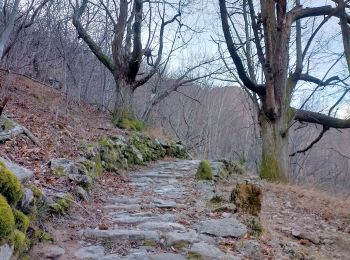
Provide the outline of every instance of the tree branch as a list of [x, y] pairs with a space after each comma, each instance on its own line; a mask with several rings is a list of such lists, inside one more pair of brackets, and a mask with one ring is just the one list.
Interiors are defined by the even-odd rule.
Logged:
[[77, 30], [78, 34], [84, 41], [95, 55], [107, 68], [109, 70], [113, 73], [115, 69], [115, 65], [111, 59], [105, 54], [104, 54], [102, 50], [98, 45], [87, 32], [84, 28], [80, 21], [81, 17], [85, 10], [87, 6], [88, 0], [83, 0], [81, 6], [74, 9], [73, 20], [73, 24]]
[[333, 128], [343, 129], [346, 128], [350, 128], [350, 119], [340, 119], [333, 117], [317, 112], [308, 111], [299, 109], [300, 110], [292, 108], [295, 114], [295, 120], [303, 122], [313, 123], [322, 125], [326, 127]]
[[238, 54], [237, 50], [232, 38], [228, 21], [228, 15], [227, 11], [226, 2], [225, 0], [219, 0], [220, 10], [221, 19], [222, 23], [222, 27], [227, 46], [228, 50], [233, 61], [236, 67], [239, 77], [247, 88], [256, 93], [260, 95], [265, 95], [265, 90], [266, 89], [261, 86], [256, 84], [248, 77], [241, 59]]

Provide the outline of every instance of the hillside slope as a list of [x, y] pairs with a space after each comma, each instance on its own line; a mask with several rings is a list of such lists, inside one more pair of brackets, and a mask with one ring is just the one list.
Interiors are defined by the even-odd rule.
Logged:
[[[77, 250], [94, 245], [100, 255], [95, 259], [123, 259], [134, 252], [142, 252], [138, 259], [148, 259], [146, 255], [153, 254], [170, 253], [181, 259], [179, 255], [199, 259], [212, 259], [199, 243], [208, 243], [213, 251], [233, 259], [350, 259], [350, 202], [342, 198], [336, 198], [318, 191], [294, 186], [258, 182], [262, 189], [262, 206], [259, 221], [264, 232], [257, 238], [247, 234], [238, 238], [232, 237], [214, 238], [206, 236], [187, 244], [166, 245], [169, 236], [163, 236], [164, 231], [159, 231], [162, 222], [156, 217], [169, 216], [168, 222], [175, 221], [169, 226], [175, 226], [183, 231], [192, 232], [197, 222], [213, 219], [237, 218], [244, 223], [244, 219], [234, 205], [218, 212], [204, 206], [215, 195], [211, 191], [230, 193], [235, 186], [229, 182], [211, 183], [205, 193], [201, 193], [194, 176], [198, 161], [165, 161], [123, 174], [104, 173], [92, 189], [90, 201], [77, 201], [72, 204], [69, 214], [61, 216], [53, 216], [41, 224], [54, 235], [55, 242], [40, 244], [30, 252], [34, 259], [48, 259], [41, 252], [58, 250], [57, 259], [74, 259]], [[58, 91], [19, 75], [13, 75], [8, 79], [3, 73], [0, 77], [7, 82], [11, 99], [4, 112], [26, 127], [40, 140], [41, 146], [35, 145], [26, 136], [19, 136], [0, 145], [0, 156], [5, 156], [23, 166], [34, 171], [33, 183], [43, 189], [49, 188], [61, 192], [69, 189], [66, 182], [51, 173], [47, 162], [54, 158], [78, 159], [81, 155], [81, 146], [98, 140], [104, 136], [126, 135], [125, 131], [112, 126], [108, 114], [100, 111], [95, 107], [66, 100]], [[156, 231], [161, 233], [155, 244], [141, 235], [141, 242], [126, 239], [130, 234], [120, 233], [121, 230], [132, 229], [135, 223], [125, 223], [125, 220], [134, 221], [136, 216], [143, 221], [155, 216]], [[82, 239], [79, 231], [87, 229], [105, 231], [118, 230], [119, 237], [111, 241], [98, 240]], [[165, 173], [174, 175], [164, 179]], [[163, 259], [169, 259], [170, 255], [163, 255]], [[176, 188], [173, 194], [169, 188]], [[193, 244], [197, 244], [196, 250], [193, 249]]]

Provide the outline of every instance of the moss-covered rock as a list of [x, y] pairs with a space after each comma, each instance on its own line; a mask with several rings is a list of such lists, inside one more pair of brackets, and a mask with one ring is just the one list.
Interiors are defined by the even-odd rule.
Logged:
[[14, 246], [14, 250], [17, 255], [21, 255], [24, 252], [28, 250], [30, 245], [30, 241], [27, 239], [26, 234], [18, 230], [15, 230], [11, 236], [10, 241], [10, 243]]
[[19, 202], [23, 195], [23, 187], [21, 183], [17, 178], [5, 165], [1, 160], [0, 162], [0, 190], [1, 194], [5, 196], [7, 200], [11, 205], [15, 205]]
[[33, 233], [33, 236], [32, 241], [33, 239], [34, 243], [36, 242], [54, 242], [54, 236], [49, 233], [40, 229], [35, 229]]
[[15, 226], [15, 219], [12, 210], [5, 197], [0, 194], [0, 241], [7, 238], [13, 231]]
[[127, 161], [128, 165], [139, 165], [143, 163], [143, 157], [141, 153], [136, 147], [132, 145], [128, 145], [123, 151], [123, 153]]
[[121, 144], [109, 138], [106, 137], [99, 140], [100, 156], [103, 168], [107, 170], [108, 171], [118, 172], [121, 168], [124, 168], [125, 163], [124, 165], [122, 158], [122, 153]]
[[51, 210], [49, 211], [54, 214], [59, 214], [63, 215], [69, 210], [72, 199], [73, 198], [69, 195], [67, 195], [63, 198], [60, 198], [54, 203], [50, 205], [49, 205]]
[[201, 161], [196, 173], [196, 179], [199, 180], [211, 180], [213, 179], [212, 170], [208, 161], [206, 160], [202, 160], [204, 161]]
[[241, 183], [236, 185], [235, 189], [232, 191], [231, 196], [231, 202], [236, 203], [234, 204], [244, 212], [253, 215], [258, 216], [261, 210], [262, 196], [262, 191], [260, 187], [254, 184], [250, 183]]
[[30, 218], [27, 216], [22, 212], [18, 210], [13, 210], [13, 212], [15, 219], [15, 225], [18, 230], [24, 233], [26, 233], [28, 228], [30, 224]]
[[2, 116], [1, 118], [0, 116], [0, 130], [1, 130], [5, 131], [10, 130], [14, 128], [16, 124], [10, 119], [6, 117]]

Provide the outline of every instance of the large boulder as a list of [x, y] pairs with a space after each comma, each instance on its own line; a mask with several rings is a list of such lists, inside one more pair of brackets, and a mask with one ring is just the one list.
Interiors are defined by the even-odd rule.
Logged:
[[9, 160], [2, 157], [0, 157], [0, 161], [18, 178], [21, 182], [24, 182], [31, 178], [33, 176], [33, 172], [17, 164], [12, 162]]

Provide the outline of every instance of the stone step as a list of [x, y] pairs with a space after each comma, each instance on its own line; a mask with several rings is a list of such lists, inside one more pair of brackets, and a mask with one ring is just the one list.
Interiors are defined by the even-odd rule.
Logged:
[[89, 229], [85, 230], [79, 231], [79, 235], [84, 239], [105, 240], [109, 241], [122, 240], [137, 241], [141, 241], [148, 240], [156, 242], [160, 242], [160, 236], [159, 232], [155, 231], [145, 230], [140, 230], [120, 229], [102, 230], [92, 229]]
[[179, 215], [169, 214], [164, 214], [162, 215], [143, 216], [131, 215], [121, 215], [112, 219], [113, 224], [114, 223], [127, 224], [138, 224], [146, 222], [176, 222], [180, 217]]
[[163, 232], [174, 231], [180, 231], [184, 232], [186, 231], [186, 227], [178, 223], [170, 222], [151, 222], [153, 221], [149, 222], [142, 223], [136, 226], [137, 229], [144, 230], [155, 230]]

